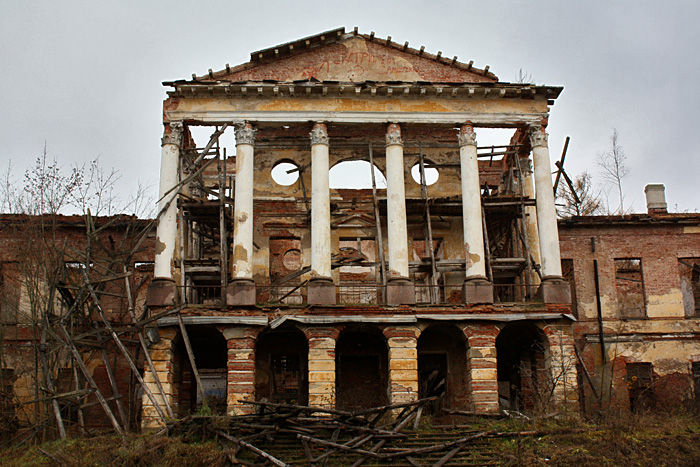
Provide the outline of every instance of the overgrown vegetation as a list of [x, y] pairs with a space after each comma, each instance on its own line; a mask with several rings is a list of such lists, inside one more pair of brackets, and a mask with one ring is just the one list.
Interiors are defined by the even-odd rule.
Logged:
[[[20, 181], [14, 179], [9, 165], [0, 184], [0, 211], [8, 215], [2, 215], [3, 254], [0, 264], [0, 440], [34, 438], [42, 441], [66, 436], [67, 432], [88, 432], [96, 421], [94, 404], [98, 389], [90, 369], [103, 370], [110, 390], [107, 397], [115, 396], [111, 406], [125, 429], [136, 427], [140, 399], [133, 377], [115, 377], [119, 368], [127, 365], [107, 335], [108, 320], [118, 324], [131, 323], [143, 314], [143, 296], [151, 273], [137, 270], [136, 262], [152, 259], [145, 242], [154, 223], [129, 215], [95, 218], [91, 214], [115, 214], [119, 212], [138, 212], [143, 206], [152, 205], [143, 192], [137, 193], [123, 205], [112, 188], [119, 176], [115, 169], [104, 171], [96, 159], [87, 166], [64, 169], [45, 150]], [[131, 361], [140, 362], [142, 349], [131, 345]], [[65, 212], [80, 212], [82, 216], [65, 216]], [[92, 337], [99, 327], [103, 336]]]
[[[700, 466], [700, 419], [696, 413], [647, 413], [641, 414], [622, 413], [594, 420], [584, 420], [576, 416], [568, 416], [528, 420], [520, 419], [493, 420], [473, 418], [459, 420], [460, 426], [452, 431], [456, 434], [469, 430], [495, 432], [500, 436], [488, 440], [486, 449], [492, 458], [493, 465], [512, 466], [596, 466]], [[11, 467], [64, 465], [69, 466], [229, 466], [228, 447], [210, 430], [205, 430], [201, 420], [196, 424], [179, 429], [177, 436], [128, 435], [124, 441], [118, 436], [100, 436], [57, 441], [31, 446], [14, 447], [0, 451], [3, 466]], [[426, 420], [421, 425], [420, 436], [430, 436], [445, 429]], [[212, 417], [210, 424], [222, 423]]]
[[[620, 466], [700, 466], [700, 420], [696, 414], [686, 413], [649, 413], [641, 414], [619, 413], [617, 415], [591, 421], [574, 418], [559, 420], [544, 420], [528, 424], [528, 429], [535, 431], [534, 435], [497, 440], [496, 444], [503, 453], [502, 466], [572, 466], [583, 467]], [[522, 422], [508, 421], [514, 432], [523, 427]]]

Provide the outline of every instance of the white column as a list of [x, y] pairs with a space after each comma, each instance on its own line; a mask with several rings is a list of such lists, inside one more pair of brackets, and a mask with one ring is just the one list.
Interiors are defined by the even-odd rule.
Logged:
[[547, 139], [547, 135], [540, 126], [530, 128], [530, 136], [533, 156], [536, 194], [536, 203], [542, 272], [543, 277], [562, 277], [557, 221], [551, 174], [551, 169]]
[[326, 124], [316, 122], [310, 134], [311, 142], [311, 165], [312, 181], [311, 236], [312, 243], [311, 260], [311, 278], [331, 278], [331, 239], [330, 216], [329, 167], [329, 141]]
[[401, 130], [398, 124], [392, 123], [387, 126], [386, 141], [386, 168], [387, 190], [387, 228], [389, 252], [388, 256], [389, 266], [389, 278], [409, 278], [408, 245], [404, 174], [403, 143], [401, 137]]
[[485, 256], [479, 174], [477, 155], [476, 135], [471, 125], [462, 125], [458, 133], [458, 138], [460, 149], [463, 219], [463, 229], [467, 279], [476, 277], [485, 279]]
[[[525, 206], [526, 220], [525, 225], [525, 229], [527, 233], [528, 247], [530, 253], [537, 264], [541, 264], [540, 250], [539, 245], [539, 235], [537, 225], [537, 214], [535, 206]], [[523, 182], [522, 192], [524, 197], [531, 199], [535, 199], [535, 192], [533, 178], [532, 162], [529, 158], [521, 158], [520, 162], [520, 166], [522, 170]], [[530, 278], [531, 284], [538, 285], [540, 282], [539, 276], [533, 268]]]
[[253, 279], [252, 257], [253, 249], [253, 227], [254, 223], [253, 214], [254, 154], [254, 140], [256, 131], [250, 124], [246, 123], [235, 129], [236, 143], [236, 168], [235, 191], [233, 252], [233, 279]]
[[176, 197], [179, 190], [174, 190], [164, 197], [164, 195], [178, 183], [178, 168], [183, 126], [181, 122], [171, 122], [165, 129], [162, 144], [159, 195], [160, 201], [158, 205], [159, 213], [167, 206], [165, 210], [158, 219], [157, 228], [156, 251], [154, 270], [154, 277], [173, 279], [171, 267], [177, 233], [177, 206]]

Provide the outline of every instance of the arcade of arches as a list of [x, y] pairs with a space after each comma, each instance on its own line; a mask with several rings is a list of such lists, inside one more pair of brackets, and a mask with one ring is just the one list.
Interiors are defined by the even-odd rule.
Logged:
[[[200, 390], [178, 328], [162, 328], [154, 357], [162, 356], [168, 361], [156, 362], [176, 417], [198, 410], [204, 399], [214, 412], [231, 414], [250, 413], [254, 408], [243, 401], [254, 400], [354, 410], [436, 396], [427, 410], [436, 415], [446, 408], [486, 413], [506, 409], [533, 411], [547, 393], [554, 402], [564, 398], [567, 390], [560, 380], [550, 375], [564, 367], [554, 361], [561, 356], [565, 335], [563, 328], [542, 322], [518, 321], [500, 325], [484, 322], [457, 323], [423, 322], [417, 324], [342, 324], [325, 327], [287, 323], [274, 329], [249, 326], [188, 325], [187, 330], [201, 386]], [[151, 408], [145, 405], [144, 417], [152, 416]]]

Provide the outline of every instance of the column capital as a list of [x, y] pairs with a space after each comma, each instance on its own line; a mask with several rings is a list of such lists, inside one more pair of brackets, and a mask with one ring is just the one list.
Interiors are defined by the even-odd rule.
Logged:
[[533, 169], [532, 160], [528, 157], [520, 157], [520, 166], [524, 177], [525, 176], [529, 176], [533, 173]]
[[530, 129], [530, 139], [532, 147], [547, 147], [548, 143], [548, 135], [541, 126], [531, 126]]
[[458, 141], [460, 147], [468, 145], [472, 146], [476, 146], [476, 134], [473, 129], [473, 125], [467, 124], [461, 126], [457, 134]]
[[236, 145], [245, 144], [254, 145], [255, 138], [255, 134], [257, 131], [251, 124], [246, 122], [236, 126], [235, 130]]
[[323, 144], [324, 145], [329, 146], [329, 139], [327, 130], [327, 126], [323, 123], [315, 123], [310, 133], [311, 145]]
[[387, 125], [386, 140], [386, 146], [399, 145], [403, 146], [403, 141], [401, 135], [401, 129], [399, 125], [395, 123], [391, 123]]
[[180, 147], [182, 138], [183, 130], [183, 123], [180, 121], [169, 122], [164, 131], [164, 134], [161, 141], [161, 146], [168, 144], [176, 145], [176, 146]]

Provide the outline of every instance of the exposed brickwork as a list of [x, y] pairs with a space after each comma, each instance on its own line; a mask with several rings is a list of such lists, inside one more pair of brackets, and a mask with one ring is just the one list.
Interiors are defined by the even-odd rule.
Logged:
[[335, 406], [335, 390], [336, 386], [335, 369], [335, 344], [340, 332], [339, 328], [325, 327], [307, 327], [302, 329], [308, 339], [309, 347], [309, 356], [308, 361], [309, 373], [308, 377], [309, 387], [309, 405], [330, 408]]
[[[174, 361], [175, 357], [174, 348], [174, 343], [178, 333], [173, 329], [162, 329], [160, 333], [160, 341], [150, 347], [149, 352], [159, 380], [174, 412], [178, 413], [179, 388], [175, 381]], [[164, 426], [163, 422], [149, 397], [144, 393], [142, 400], [142, 428], [147, 429], [152, 429]], [[165, 404], [163, 400], [163, 396], [159, 391], [152, 371], [145, 371], [143, 378], [164, 413], [165, 411]]]
[[417, 354], [417, 342], [421, 331], [415, 326], [387, 326], [383, 331], [386, 338], [389, 351], [389, 391], [391, 403], [396, 403], [412, 401], [418, 399], [418, 377]]
[[494, 78], [484, 76], [413, 54], [404, 53], [377, 42], [369, 42], [362, 35], [361, 38], [351, 38], [347, 42], [332, 44], [325, 47], [302, 53], [287, 58], [258, 65], [254, 63], [246, 64], [219, 79], [228, 79], [234, 81], [254, 81], [271, 80], [288, 81], [312, 79], [350, 81], [361, 82], [366, 80], [383, 81], [393, 81], [401, 79], [403, 75], [413, 77], [415, 81], [454, 82], [491, 82]]
[[227, 384], [227, 411], [230, 415], [254, 413], [254, 407], [240, 403], [245, 400], [254, 400], [255, 394], [255, 342], [260, 329], [252, 327], [239, 327], [231, 329], [229, 333], [225, 333], [228, 351]]
[[[560, 244], [563, 258], [569, 258], [573, 262], [579, 321], [574, 327], [575, 338], [585, 364], [591, 374], [597, 391], [602, 394], [602, 402], [597, 399], [583, 375], [585, 399], [588, 410], [605, 409], [611, 404], [620, 407], [630, 407], [629, 384], [626, 374], [626, 363], [648, 362], [653, 368], [653, 381], [650, 390], [658, 407], [677, 406], [686, 402], [693, 396], [689, 389], [691, 359], [700, 352], [700, 335], [696, 332], [700, 323], [694, 316], [687, 316], [684, 308], [679, 259], [700, 257], [700, 216], [692, 214], [675, 214], [655, 213], [650, 215], [611, 216], [606, 218], [584, 218], [560, 222]], [[641, 260], [641, 275], [644, 297], [638, 319], [624, 319], [633, 316], [620, 305], [624, 298], [619, 295], [629, 288], [619, 286], [630, 276], [628, 272], [616, 273], [615, 260], [637, 258]], [[600, 345], [594, 276], [594, 259], [598, 266], [606, 361], [603, 363]]]
[[481, 325], [477, 324], [465, 327], [463, 331], [467, 337], [468, 345], [467, 357], [468, 379], [468, 387], [471, 394], [472, 410], [477, 413], [489, 413], [498, 412], [499, 408], [496, 351], [496, 340], [499, 330], [497, 326], [487, 324]]

